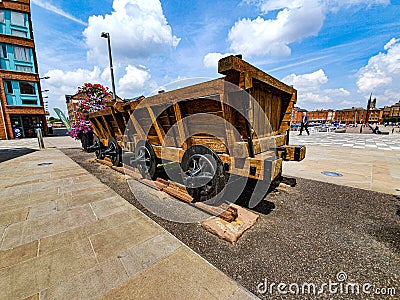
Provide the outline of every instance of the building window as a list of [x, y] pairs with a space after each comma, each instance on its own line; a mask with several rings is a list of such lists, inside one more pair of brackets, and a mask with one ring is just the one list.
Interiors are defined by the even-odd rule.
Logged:
[[35, 99], [31, 100], [33, 99], [23, 99], [22, 102], [22, 104], [27, 105], [37, 105], [37, 100]]
[[27, 38], [27, 32], [20, 30], [12, 29], [11, 31], [11, 35], [19, 37], [22, 37]]
[[5, 23], [5, 14], [4, 10], [0, 10], [0, 21], [1, 23]]
[[0, 57], [4, 59], [7, 59], [8, 55], [7, 53], [7, 49], [6, 45], [2, 44], [1, 47], [0, 53]]
[[26, 66], [16, 65], [16, 70], [22, 72], [33, 72], [33, 68], [29, 66]]
[[5, 82], [4, 80], [5, 85], [5, 89], [6, 93], [11, 94], [13, 94], [13, 90], [12, 83], [10, 80], [6, 80]]
[[33, 83], [25, 82], [19, 82], [19, 85], [21, 94], [32, 95], [36, 95], [35, 87]]
[[21, 26], [25, 27], [25, 13], [15, 12], [16, 11], [11, 11], [11, 24], [14, 25]]
[[30, 50], [29, 48], [16, 46], [14, 48], [14, 58], [19, 61], [29, 62], [31, 61]]

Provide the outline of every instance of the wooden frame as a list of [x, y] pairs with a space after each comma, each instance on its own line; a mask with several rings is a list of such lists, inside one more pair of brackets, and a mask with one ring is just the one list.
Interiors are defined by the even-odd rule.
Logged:
[[[132, 152], [132, 145], [140, 140], [147, 139], [152, 145], [157, 158], [180, 163], [184, 153], [190, 146], [201, 144], [210, 148], [221, 158], [228, 173], [261, 180], [273, 180], [281, 174], [283, 159], [290, 160], [303, 159], [305, 155], [305, 148], [296, 148], [298, 155], [294, 155], [293, 149], [287, 145], [287, 131], [290, 127], [291, 116], [297, 97], [297, 92], [294, 88], [283, 83], [239, 58], [234, 56], [230, 56], [219, 61], [218, 69], [225, 77], [163, 93], [146, 98], [142, 97], [132, 102], [109, 102], [105, 110], [89, 114], [88, 118], [103, 144], [107, 145], [109, 137], [115, 137], [125, 152]], [[207, 115], [198, 118], [189, 125], [186, 118], [200, 113], [220, 117], [207, 124]], [[170, 129], [174, 138], [173, 146], [167, 144], [167, 138]], [[125, 130], [127, 118], [128, 113], [131, 124], [129, 134]], [[148, 125], [151, 134], [144, 132], [144, 122]], [[134, 110], [137, 117], [142, 112], [142, 119], [133, 116]]]

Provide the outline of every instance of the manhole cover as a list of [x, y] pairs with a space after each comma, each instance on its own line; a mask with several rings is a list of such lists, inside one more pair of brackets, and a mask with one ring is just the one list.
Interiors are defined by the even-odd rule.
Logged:
[[52, 164], [51, 162], [46, 162], [42, 163], [39, 163], [38, 166], [48, 166]]
[[324, 171], [320, 173], [324, 175], [326, 176], [335, 177], [342, 177], [343, 175], [339, 173], [327, 171]]

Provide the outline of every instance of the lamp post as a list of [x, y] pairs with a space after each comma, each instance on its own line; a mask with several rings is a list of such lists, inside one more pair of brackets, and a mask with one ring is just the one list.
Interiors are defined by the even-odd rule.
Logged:
[[103, 38], [107, 38], [108, 44], [109, 59], [110, 67], [111, 78], [113, 97], [113, 101], [116, 101], [115, 83], [114, 79], [114, 75], [112, 59], [111, 46], [110, 38], [110, 34], [107, 32], [102, 32], [101, 37]]

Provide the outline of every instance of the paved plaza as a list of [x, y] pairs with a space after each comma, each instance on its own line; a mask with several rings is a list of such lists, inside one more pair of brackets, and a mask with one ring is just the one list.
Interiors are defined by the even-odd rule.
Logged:
[[[388, 135], [364, 134], [322, 133], [313, 133], [309, 136], [305, 135], [299, 136], [294, 132], [291, 135], [290, 143], [295, 145], [298, 144], [307, 145], [307, 150], [306, 159], [300, 162], [285, 162], [283, 171], [285, 175], [299, 177], [359, 188], [392, 194], [396, 195], [400, 194], [400, 134], [397, 133]], [[329, 177], [320, 173], [325, 171], [332, 172], [336, 172], [342, 175], [341, 177]]]
[[304, 133], [301, 137], [294, 132], [291, 133], [291, 143], [296, 144], [301, 144], [311, 146], [319, 146], [334, 147], [338, 148], [342, 147], [356, 149], [374, 150], [395, 151], [400, 152], [400, 134], [397, 133], [388, 135], [366, 134], [357, 134], [339, 133], [329, 132], [313, 133], [309, 136]]

